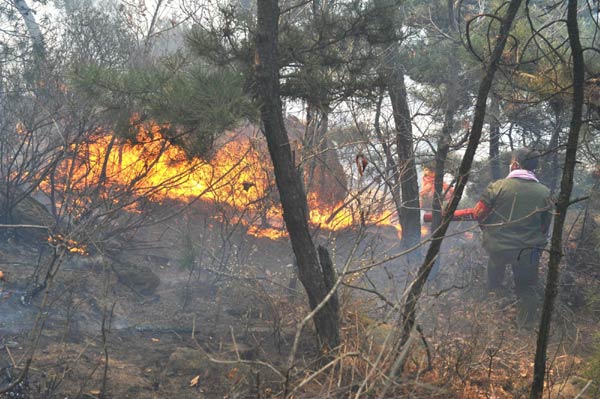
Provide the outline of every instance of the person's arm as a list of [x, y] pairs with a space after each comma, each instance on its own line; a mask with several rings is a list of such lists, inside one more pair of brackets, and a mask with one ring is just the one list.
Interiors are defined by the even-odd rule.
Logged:
[[473, 213], [476, 220], [479, 222], [480, 226], [483, 225], [488, 218], [492, 211], [494, 200], [496, 196], [495, 183], [490, 183], [483, 194], [478, 202], [473, 209], [474, 211]]
[[480, 200], [475, 206], [473, 209], [473, 213], [474, 217], [479, 223], [479, 224], [483, 224], [491, 212], [491, 208], [482, 200]]
[[548, 198], [547, 201], [548, 204], [546, 209], [542, 212], [541, 217], [541, 230], [544, 235], [548, 235], [549, 230], [552, 220], [553, 215], [552, 210], [553, 206], [553, 202], [551, 198]]

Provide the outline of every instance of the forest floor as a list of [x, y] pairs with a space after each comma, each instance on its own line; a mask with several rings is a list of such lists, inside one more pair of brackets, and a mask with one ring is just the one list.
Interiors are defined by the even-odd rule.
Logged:
[[[0, 398], [183, 398], [277, 398], [283, 396], [285, 367], [296, 329], [307, 309], [300, 283], [295, 283], [289, 243], [245, 235], [209, 218], [201, 211], [188, 213], [186, 217], [135, 232], [127, 247], [109, 255], [74, 256], [65, 263], [52, 289], [48, 307], [39, 313], [42, 294], [29, 299], [32, 277], [48, 253], [37, 246], [11, 238], [0, 243], [1, 268], [9, 277], [0, 289], [0, 384], [17, 375], [30, 348], [31, 331], [37, 316], [46, 319], [30, 371], [24, 382]], [[437, 398], [526, 398], [531, 380], [536, 333], [517, 326], [513, 294], [500, 298], [486, 294], [483, 286], [486, 258], [475, 231], [448, 240], [437, 279], [429, 285], [421, 304], [420, 325], [402, 377], [394, 383], [388, 397]], [[288, 389], [296, 398], [351, 397], [364, 384], [372, 389], [364, 397], [376, 397], [377, 384], [371, 384], [369, 367], [386, 349], [386, 339], [393, 329], [394, 319], [382, 298], [392, 302], [399, 299], [414, 266], [398, 260], [388, 262], [380, 269], [348, 283], [378, 289], [378, 296], [344, 287], [340, 293], [343, 315], [343, 344], [339, 363], [318, 375], [311, 374], [324, 365], [317, 354], [312, 325], [305, 329]], [[574, 398], [588, 385], [581, 398], [598, 397], [598, 388], [586, 375], [598, 321], [563, 295], [558, 307], [549, 353], [548, 390], [551, 398]], [[368, 261], [383, 252], [392, 253], [397, 250], [393, 231], [375, 231], [358, 244], [358, 256]], [[339, 268], [355, 243], [356, 232], [349, 231], [323, 236]]]

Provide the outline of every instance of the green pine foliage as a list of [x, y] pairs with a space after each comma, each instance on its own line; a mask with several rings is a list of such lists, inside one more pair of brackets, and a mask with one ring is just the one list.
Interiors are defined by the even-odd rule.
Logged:
[[151, 120], [165, 126], [163, 134], [169, 139], [181, 145], [190, 156], [205, 154], [217, 136], [224, 131], [233, 128], [243, 120], [254, 120], [256, 113], [254, 104], [244, 91], [244, 81], [242, 75], [230, 68], [212, 69], [200, 64], [183, 67], [178, 59], [171, 59], [166, 62], [129, 70], [117, 70], [91, 65], [79, 69], [73, 76], [74, 85], [88, 98], [93, 98], [109, 120], [118, 134], [130, 140], [135, 140], [135, 130], [130, 128], [132, 117], [136, 116], [135, 121]]

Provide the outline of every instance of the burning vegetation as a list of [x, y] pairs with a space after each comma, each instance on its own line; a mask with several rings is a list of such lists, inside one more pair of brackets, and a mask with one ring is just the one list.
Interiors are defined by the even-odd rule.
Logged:
[[16, 0], [0, 4], [0, 309], [0, 399], [223, 398], [290, 399], [328, 398], [555, 399], [600, 397], [600, 346], [597, 328], [600, 317], [600, 137], [599, 78], [600, 74], [598, 6], [581, 0], [567, 0], [548, 6], [538, 2], [413, 2], [379, 1], [326, 3], [270, 0], [217, 4], [210, 1], [54, 2], [49, 10], [44, 2]]
[[[104, 201], [129, 202], [123, 208], [131, 212], [140, 212], [140, 198], [159, 204], [172, 200], [187, 204], [200, 200], [223, 210], [223, 215], [214, 217], [222, 222], [239, 223], [247, 228], [247, 233], [257, 237], [279, 239], [286, 236], [281, 207], [275, 189], [275, 183], [271, 163], [268, 158], [264, 142], [257, 136], [258, 132], [251, 127], [223, 134], [213, 154], [207, 160], [196, 157], [190, 158], [183, 149], [165, 138], [162, 132], [165, 127], [149, 121], [149, 123], [134, 123], [136, 134], [133, 140], [123, 139], [110, 132], [98, 131], [81, 143], [71, 144], [68, 149], [69, 155], [58, 164], [54, 172], [40, 183], [40, 189], [48, 196], [66, 193], [77, 197], [64, 212], [74, 215], [90, 206], [85, 201], [93, 201], [91, 194]], [[393, 226], [393, 213], [387, 210], [375, 211], [371, 209], [373, 201], [369, 201], [368, 208], [354, 205], [358, 194], [350, 192], [347, 197], [333, 202], [328, 194], [329, 187], [317, 186], [308, 194], [309, 220], [313, 228], [329, 231], [337, 231], [359, 226], [380, 225]], [[345, 180], [346, 176], [336, 176], [335, 179]], [[398, 226], [398, 237], [401, 231]]]

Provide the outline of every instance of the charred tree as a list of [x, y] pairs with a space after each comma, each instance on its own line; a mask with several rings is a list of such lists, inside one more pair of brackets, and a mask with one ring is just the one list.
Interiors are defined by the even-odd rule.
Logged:
[[[280, 12], [277, 0], [258, 0], [257, 5], [256, 56], [255, 62], [256, 96], [259, 103], [263, 133], [266, 138], [269, 152], [273, 165], [276, 182], [283, 210], [283, 216], [297, 262], [299, 278], [307, 293], [311, 309], [315, 308], [328, 294], [330, 272], [324, 273], [322, 268], [328, 265], [321, 265], [309, 230], [308, 219], [309, 215], [307, 201], [303, 187], [302, 178], [294, 163], [288, 137], [283, 120], [279, 78], [278, 44], [279, 20]], [[339, 345], [339, 313], [336, 296], [334, 294], [331, 299], [315, 316], [314, 321], [320, 344], [324, 349], [331, 350]]]
[[[399, 326], [401, 330], [399, 343], [400, 353], [408, 341], [416, 322], [416, 309], [423, 289], [439, 252], [443, 239], [464, 192], [475, 154], [481, 139], [486, 110], [486, 102], [512, 25], [522, 0], [511, 0], [509, 4], [505, 15], [501, 23], [500, 30], [496, 38], [494, 47], [486, 66], [484, 75], [480, 84], [476, 100], [474, 117], [467, 145], [458, 173], [456, 186], [452, 200], [445, 209], [440, 227], [432, 234], [432, 241], [429, 247], [424, 261], [418, 271], [415, 280], [410, 284], [399, 322]], [[403, 365], [401, 361], [396, 361], [390, 373], [395, 376], [401, 369]]]
[[565, 159], [562, 176], [560, 193], [556, 205], [554, 226], [552, 234], [544, 301], [541, 317], [535, 356], [533, 381], [530, 393], [530, 399], [542, 399], [546, 364], [546, 355], [551, 321], [554, 305], [558, 290], [559, 268], [562, 256], [562, 235], [567, 212], [570, 202], [579, 136], [582, 125], [582, 117], [584, 97], [585, 74], [583, 52], [580, 40], [577, 18], [577, 0], [569, 0], [567, 7], [567, 27], [573, 62], [573, 97], [572, 114], [567, 142]]

